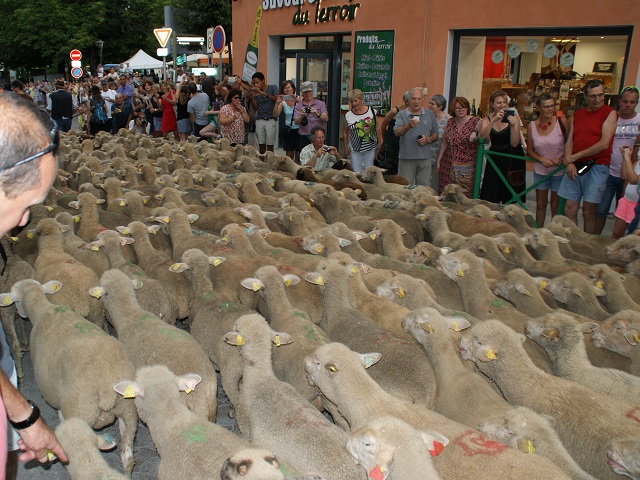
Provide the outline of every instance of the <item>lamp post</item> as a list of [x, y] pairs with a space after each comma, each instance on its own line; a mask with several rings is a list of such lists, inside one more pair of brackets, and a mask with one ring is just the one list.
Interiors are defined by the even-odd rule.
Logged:
[[102, 65], [102, 55], [104, 43], [105, 42], [100, 39], [94, 43], [97, 48], [99, 48], [99, 55], [100, 65]]

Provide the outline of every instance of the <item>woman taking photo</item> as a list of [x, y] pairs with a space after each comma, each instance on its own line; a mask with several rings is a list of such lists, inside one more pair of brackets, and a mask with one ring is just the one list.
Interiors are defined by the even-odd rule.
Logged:
[[153, 124], [152, 137], [158, 137], [162, 136], [162, 121], [163, 113], [162, 102], [158, 93], [158, 88], [155, 84], [151, 88], [151, 94], [148, 98], [148, 110], [152, 116]]
[[467, 99], [463, 97], [456, 97], [451, 101], [450, 113], [441, 142], [436, 164], [439, 175], [438, 193], [441, 194], [445, 186], [451, 183], [461, 185], [467, 198], [471, 196], [474, 177], [477, 149], [477, 126], [479, 122], [478, 118], [470, 114], [470, 105]]
[[[499, 90], [493, 92], [490, 98], [490, 114], [481, 120], [479, 130], [480, 136], [486, 140], [490, 139], [491, 143], [490, 152], [524, 155], [521, 145], [521, 133], [520, 128], [521, 122], [516, 109], [508, 109], [508, 95], [503, 91]], [[493, 154], [491, 157], [496, 166], [511, 185], [517, 194], [525, 189], [525, 160]], [[499, 177], [494, 168], [487, 162], [480, 195], [481, 199], [497, 203], [506, 203], [512, 196], [507, 187]]]
[[[438, 140], [431, 143], [433, 154], [433, 158], [438, 158], [439, 152], [447, 121], [451, 117], [446, 111], [447, 99], [442, 95], [438, 94], [431, 97], [428, 103], [428, 107], [434, 114], [436, 118], [438, 129]], [[437, 185], [439, 185], [439, 177], [436, 164], [432, 164], [435, 171], [432, 171], [432, 187], [437, 190]]]
[[245, 144], [245, 124], [250, 123], [250, 117], [245, 107], [241, 104], [242, 98], [242, 90], [234, 89], [229, 92], [227, 97], [230, 102], [221, 108], [219, 116], [219, 120], [221, 127], [221, 133], [223, 137], [228, 139], [233, 144]]
[[[555, 117], [555, 100], [548, 94], [541, 94], [535, 101], [539, 116], [538, 120], [529, 122], [528, 133], [527, 156], [537, 160], [534, 164], [534, 182], [537, 182], [550, 173], [563, 163], [564, 156], [565, 134], [569, 128], [564, 117]], [[550, 202], [552, 217], [556, 215], [559, 201], [557, 193], [565, 170], [561, 170], [553, 176], [548, 178], [536, 187], [536, 221], [539, 227], [544, 226], [547, 207], [549, 203], [548, 193], [551, 189]]]
[[274, 118], [279, 117], [284, 111], [284, 125], [280, 127], [280, 147], [284, 149], [287, 156], [299, 164], [300, 142], [300, 137], [298, 132], [299, 126], [294, 123], [293, 118], [294, 109], [297, 102], [297, 98], [295, 94], [295, 86], [292, 81], [287, 80], [281, 83], [280, 94], [277, 98], [273, 113]]
[[364, 104], [362, 91], [358, 89], [354, 89], [348, 93], [348, 97], [350, 105], [350, 111], [345, 116], [343, 137], [345, 144], [345, 153], [349, 152], [350, 162], [355, 172], [359, 173], [364, 170], [373, 165], [376, 155], [378, 147], [378, 136], [376, 120], [376, 112], [371, 107]]

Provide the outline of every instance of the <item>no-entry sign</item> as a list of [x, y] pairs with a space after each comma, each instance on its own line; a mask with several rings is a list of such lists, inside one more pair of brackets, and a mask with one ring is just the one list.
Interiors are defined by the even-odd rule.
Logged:
[[70, 52], [70, 59], [73, 61], [80, 61], [82, 57], [80, 50], [76, 49], [75, 49]]

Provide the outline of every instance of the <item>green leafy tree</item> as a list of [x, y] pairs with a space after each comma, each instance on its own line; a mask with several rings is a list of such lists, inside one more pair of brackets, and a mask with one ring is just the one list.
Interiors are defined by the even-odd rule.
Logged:
[[206, 37], [206, 32], [208, 28], [220, 25], [224, 28], [227, 39], [227, 43], [231, 41], [232, 35], [231, 10], [231, 0], [174, 0], [172, 3], [177, 21], [182, 33], [196, 34]]

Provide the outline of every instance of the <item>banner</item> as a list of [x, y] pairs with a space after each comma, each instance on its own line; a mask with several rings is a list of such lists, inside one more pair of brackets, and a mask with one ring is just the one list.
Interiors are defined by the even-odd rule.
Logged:
[[259, 30], [260, 21], [262, 16], [262, 6], [259, 6], [258, 8], [252, 37], [247, 48], [244, 65], [242, 73], [242, 80], [251, 83], [251, 78], [256, 71], [258, 60], [258, 52]]
[[364, 97], [364, 103], [376, 109], [380, 114], [384, 115], [390, 110], [391, 100], [393, 69], [394, 39], [394, 31], [361, 31], [356, 33], [355, 52], [354, 58], [355, 62], [353, 73], [353, 88], [362, 90]]

